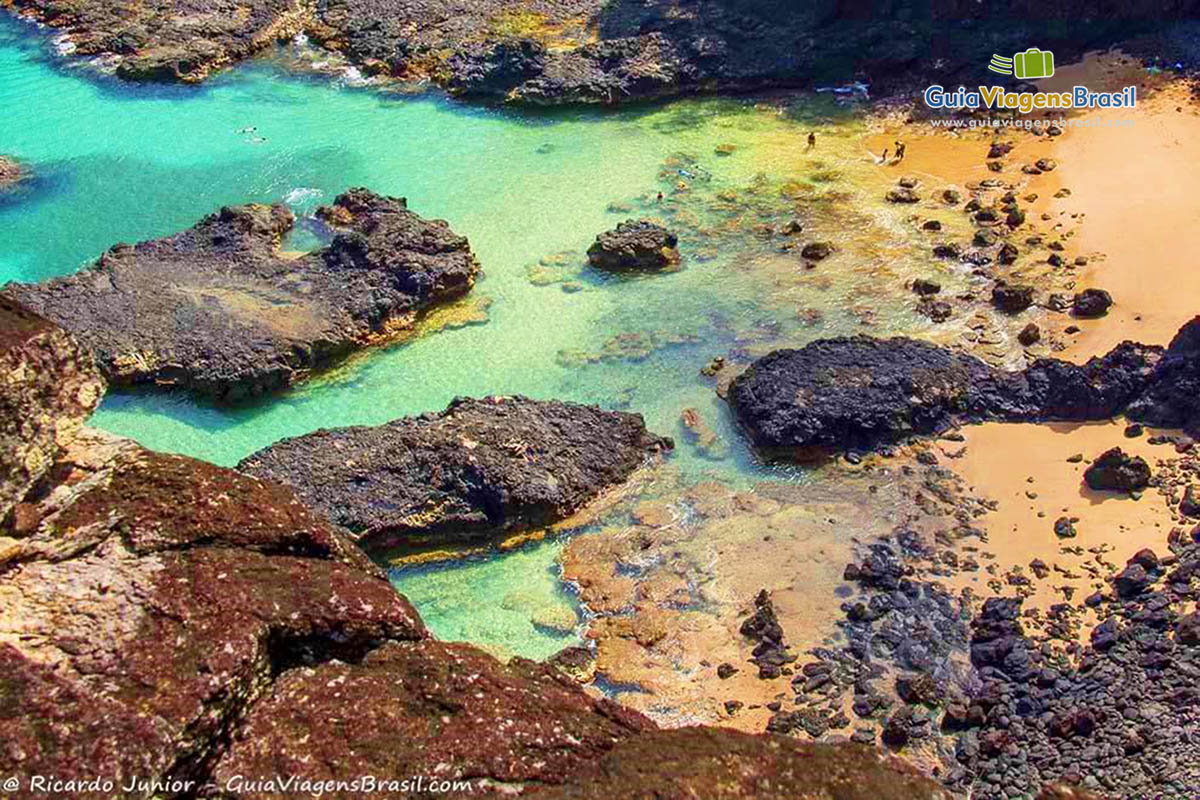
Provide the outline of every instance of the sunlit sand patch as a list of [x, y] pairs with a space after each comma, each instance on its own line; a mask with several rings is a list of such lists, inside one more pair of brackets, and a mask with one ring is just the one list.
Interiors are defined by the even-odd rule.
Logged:
[[[1127, 438], [1123, 421], [1107, 423], [1035, 425], [992, 423], [962, 429], [965, 443], [942, 442], [937, 446], [944, 456], [954, 452], [958, 457], [943, 462], [962, 475], [975, 494], [996, 502], [995, 509], [977, 521], [987, 532], [987, 542], [976, 545], [980, 553], [990, 555], [994, 569], [974, 574], [960, 573], [951, 583], [972, 588], [978, 595], [1027, 593], [1026, 605], [1044, 610], [1067, 599], [1079, 603], [1092, 592], [1105, 589], [1109, 578], [1136, 551], [1146, 546], [1164, 555], [1167, 536], [1176, 520], [1157, 490], [1149, 489], [1138, 499], [1118, 493], [1093, 491], [1083, 482], [1083, 473], [1094, 458], [1114, 446], [1144, 458], [1154, 468], [1160, 460], [1176, 456], [1173, 447], [1148, 443], [1158, 431], [1149, 430], [1141, 437]], [[1075, 537], [1061, 539], [1055, 532], [1055, 523], [1062, 516], [1074, 521]], [[1016, 567], [1030, 584], [1011, 584], [1006, 576]], [[1036, 560], [1044, 564], [1048, 575], [1038, 578], [1030, 564]]]

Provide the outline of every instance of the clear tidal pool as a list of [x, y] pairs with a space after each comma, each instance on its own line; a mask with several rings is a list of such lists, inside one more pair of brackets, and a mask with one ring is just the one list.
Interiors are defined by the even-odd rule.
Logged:
[[[301, 75], [287, 70], [292, 48], [225, 73], [201, 87], [128, 86], [61, 63], [48, 38], [27, 25], [3, 18], [0, 28], [0, 150], [30, 165], [37, 178], [0, 202], [0, 282], [40, 280], [78, 270], [114, 243], [169, 235], [225, 204], [283, 201], [302, 216], [351, 185], [407, 197], [414, 212], [447, 220], [471, 242], [486, 274], [474, 294], [491, 300], [486, 323], [448, 329], [369, 354], [298, 391], [246, 409], [212, 408], [175, 395], [110, 395], [91, 423], [147, 445], [228, 465], [279, 439], [324, 427], [375, 423], [443, 407], [456, 395], [515, 394], [580, 401], [641, 412], [652, 429], [681, 439], [672, 461], [683, 474], [741, 484], [799, 476], [756, 464], [700, 368], [713, 356], [861, 330], [867, 317], [875, 334], [928, 328], [900, 292], [880, 293], [879, 285], [901, 285], [906, 266], [927, 260], [927, 247], [901, 210], [876, 201], [895, 174], [880, 175], [861, 144], [862, 121], [815, 96], [783, 107], [743, 100], [702, 99], [621, 111], [524, 112], [467, 106], [432, 94], [408, 96], [359, 87], [326, 75]], [[577, 639], [542, 621], [567, 619], [578, 610], [555, 570], [561, 543], [551, 540], [492, 557], [394, 571], [393, 583], [417, 605], [435, 634], [534, 658], [544, 658]], [[583, 269], [583, 252], [596, 234], [631, 216], [656, 216], [681, 229], [685, 270], [664, 275], [616, 281]], [[856, 254], [809, 271], [755, 228], [774, 223], [791, 202], [804, 209], [805, 237], [829, 239]], [[687, 406], [698, 409], [728, 446], [724, 458], [702, 453], [683, 440], [678, 417]], [[302, 249], [317, 244], [302, 227], [287, 246]], [[809, 130], [819, 133], [816, 152], [804, 150]]]

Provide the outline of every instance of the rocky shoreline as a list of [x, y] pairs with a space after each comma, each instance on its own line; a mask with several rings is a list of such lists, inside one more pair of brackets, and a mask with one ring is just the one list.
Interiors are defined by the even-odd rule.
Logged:
[[[0, 517], [0, 659], [3, 663], [0, 767], [8, 774], [85, 782], [79, 796], [157, 796], [165, 784], [174, 796], [275, 797], [272, 786], [234, 786], [236, 777], [260, 772], [325, 783], [327, 797], [360, 797], [351, 781], [365, 775], [469, 780], [473, 790], [456, 795], [527, 793], [567, 797], [709, 792], [725, 798], [792, 797], [815, 786], [837, 787], [845, 798], [942, 798], [945, 792], [906, 765], [870, 749], [802, 743], [703, 728], [661, 732], [642, 715], [589, 695], [557, 669], [518, 658], [506, 666], [468, 645], [447, 645], [431, 640], [415, 610], [388, 583], [343, 530], [311, 512], [284, 486], [187, 458], [151, 452], [128, 440], [80, 427], [100, 399], [98, 374], [87, 354], [46, 321], [8, 302], [0, 307], [3, 405], [54, 419], [55, 441], [37, 428], [6, 435], [0, 453], [7, 502]], [[59, 363], [45, 364], [46, 345], [56, 347]], [[12, 797], [35, 796], [35, 789], [19, 784]], [[30, 462], [28, 447], [39, 448], [44, 457]], [[399, 787], [393, 796], [418, 796]]]
[[163, 239], [114, 246], [89, 269], [39, 284], [9, 284], [2, 293], [63, 326], [94, 352], [105, 379], [114, 386], [181, 389], [221, 402], [236, 402], [285, 389], [375, 343], [387, 341], [410, 329], [423, 312], [469, 293], [480, 270], [467, 241], [441, 220], [428, 221], [408, 210], [404, 198], [383, 197], [364, 189], [351, 189], [317, 212], [333, 233], [329, 245], [311, 253], [291, 255], [280, 252], [281, 241], [295, 226], [295, 216], [283, 205], [226, 207], [188, 230]]
[[[923, 81], [962, 82], [981, 76], [990, 53], [1018, 51], [1033, 37], [1064, 59], [1162, 27], [1188, 12], [1181, 6], [1165, 19], [1155, 3], [1126, 4], [1116, 13], [1107, 6], [1084, 0], [1048, 9], [1032, 4], [939, 9], [934, 13], [905, 2], [889, 18], [821, 8], [799, 9], [785, 2], [733, 3], [711, 0], [688, 3], [579, 0], [528, 2], [517, 8], [501, 0], [484, 0], [465, 7], [441, 0], [420, 4], [397, 0], [234, 0], [217, 15], [203, 3], [180, 7], [147, 6], [128, 12], [101, 0], [6, 0], [3, 6], [64, 31], [73, 54], [101, 59], [127, 80], [196, 82], [279, 41], [301, 34], [346, 57], [368, 75], [413, 82], [431, 82], [460, 95], [542, 105], [573, 103], [611, 104], [705, 92], [727, 92], [811, 86], [816, 82], [861, 80], [881, 86]], [[1071, 20], [1071, 33], [1046, 37], [1045, 22]], [[939, 44], [952, 35], [956, 48]]]

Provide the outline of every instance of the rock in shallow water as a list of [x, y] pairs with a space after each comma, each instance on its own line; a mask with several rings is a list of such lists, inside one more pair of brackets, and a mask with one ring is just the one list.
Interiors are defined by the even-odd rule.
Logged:
[[362, 546], [378, 551], [439, 541], [479, 539], [549, 525], [567, 516], [604, 491], [626, 480], [651, 454], [673, 448], [672, 440], [649, 433], [640, 415], [606, 411], [589, 406], [516, 397], [493, 397], [482, 399], [456, 399], [444, 412], [400, 419], [381, 426], [324, 430], [278, 443], [243, 460], [238, 469], [292, 485], [303, 498], [335, 521], [360, 534]]
[[0, 155], [0, 190], [7, 189], [14, 185], [22, 179], [24, 174], [22, 169], [18, 163], [10, 158]]
[[679, 263], [678, 238], [663, 227], [647, 220], [628, 220], [621, 223], [613, 230], [600, 234], [587, 252], [589, 263], [595, 268], [612, 271], [653, 271], [675, 266]]
[[319, 211], [335, 233], [328, 247], [292, 258], [279, 252], [280, 239], [295, 225], [293, 215], [284, 205], [227, 207], [185, 231], [163, 239], [113, 247], [92, 267], [74, 275], [32, 285], [10, 284], [3, 293], [63, 326], [94, 352], [102, 370], [112, 384], [179, 387], [222, 401], [235, 401], [286, 387], [368, 345], [410, 327], [421, 311], [470, 291], [479, 270], [466, 239], [453, 233], [445, 222], [425, 220], [407, 209], [405, 201], [353, 188]]

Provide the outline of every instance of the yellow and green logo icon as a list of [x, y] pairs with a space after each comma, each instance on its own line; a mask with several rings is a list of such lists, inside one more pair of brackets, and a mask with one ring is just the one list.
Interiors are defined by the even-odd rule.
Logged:
[[1012, 75], [1021, 79], [1030, 79], [1050, 77], [1054, 75], [1054, 57], [1051, 51], [1042, 51], [1036, 48], [1029, 49], [1015, 54], [1010, 58], [998, 55], [993, 55], [987, 69], [993, 72], [1006, 75]]

